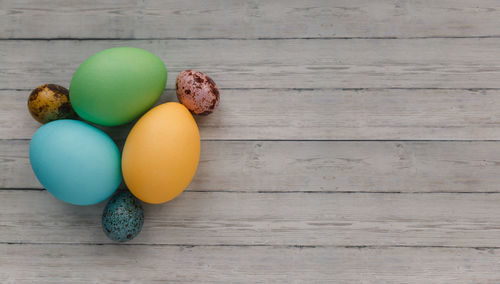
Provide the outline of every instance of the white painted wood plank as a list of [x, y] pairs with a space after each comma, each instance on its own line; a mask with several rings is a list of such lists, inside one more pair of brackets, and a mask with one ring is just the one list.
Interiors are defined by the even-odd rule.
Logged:
[[35, 282], [54, 283], [108, 283], [115, 282], [148, 283], [152, 282], [226, 283], [370, 283], [494, 283], [500, 281], [499, 270], [500, 254], [498, 249], [481, 250], [462, 248], [457, 249], [441, 248], [340, 248], [250, 247], [191, 247], [143, 246], [31, 245], [4, 245], [0, 246], [0, 282], [5, 283], [31, 283]]
[[133, 0], [79, 1], [18, 0], [14, 1], [5, 0], [0, 2], [0, 33], [0, 38], [177, 38], [211, 38], [215, 37], [234, 38], [327, 37], [424, 37], [447, 36], [499, 36], [500, 4], [494, 0], [469, 1], [465, 0], [415, 1], [380, 0], [317, 0], [233, 1], [229, 0], [209, 1], [167, 1], [159, 0], [137, 1]]
[[[220, 107], [212, 115], [196, 117], [200, 130], [202, 140], [211, 139], [292, 139], [305, 140], [360, 139], [377, 140], [382, 139], [397, 140], [500, 140], [500, 90], [402, 90], [398, 89], [384, 90], [244, 90], [237, 90], [222, 90]], [[0, 139], [30, 139], [40, 124], [33, 119], [28, 112], [26, 103], [30, 90], [22, 91], [9, 90], [0, 92]], [[104, 129], [115, 139], [125, 139], [133, 123], [120, 127]], [[167, 90], [158, 103], [177, 101], [174, 90]]]
[[403, 40], [381, 39], [331, 40], [151, 40], [127, 41], [0, 41], [0, 86], [4, 89], [31, 89], [43, 83], [51, 82], [68, 86], [73, 73], [84, 60], [95, 52], [114, 46], [134, 46], [150, 50], [159, 56], [165, 63], [170, 74], [166, 88], [174, 89], [174, 79], [180, 71], [186, 69], [196, 69], [205, 72], [213, 78], [220, 88], [488, 88], [500, 88], [500, 59], [498, 52], [500, 45], [500, 38], [489, 38], [459, 39], [409, 39]]
[[[145, 222], [142, 233], [130, 243], [136, 244], [189, 245], [287, 245], [296, 246], [421, 246], [500, 247], [500, 222], [498, 216], [500, 212], [500, 194], [431, 194], [289, 193], [186, 192], [172, 202], [160, 206], [145, 205]], [[93, 206], [74, 206], [62, 203], [45, 191], [1, 190], [0, 195], [0, 225], [2, 229], [2, 242], [15, 243], [111, 243], [102, 231], [100, 218], [104, 204]]]
[[[247, 141], [204, 141], [198, 170], [188, 190], [200, 191], [232, 191], [255, 192], [261, 191], [351, 192], [499, 192], [500, 153], [499, 142], [326, 142]], [[0, 144], [0, 188], [42, 188], [33, 173], [28, 160], [29, 141], [3, 140]]]

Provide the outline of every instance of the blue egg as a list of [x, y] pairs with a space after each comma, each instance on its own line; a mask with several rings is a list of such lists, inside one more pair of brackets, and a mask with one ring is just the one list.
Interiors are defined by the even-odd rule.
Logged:
[[111, 138], [100, 130], [83, 122], [74, 120], [57, 120], [44, 125], [35, 132], [30, 144], [30, 160], [34, 173], [42, 185], [53, 195], [60, 200], [77, 205], [89, 205], [101, 202], [111, 196], [119, 186], [122, 180], [121, 169], [121, 156], [118, 148]]
[[119, 242], [123, 242], [131, 240], [139, 234], [142, 228], [144, 221], [144, 216], [143, 209], [139, 201], [127, 190], [123, 190], [116, 193], [110, 200], [103, 211], [102, 220], [103, 231], [110, 239]]

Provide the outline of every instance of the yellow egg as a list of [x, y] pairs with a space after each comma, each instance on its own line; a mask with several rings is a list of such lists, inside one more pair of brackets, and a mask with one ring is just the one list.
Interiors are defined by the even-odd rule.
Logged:
[[155, 107], [142, 116], [132, 129], [127, 138], [124, 147], [122, 157], [122, 171], [126, 185], [135, 196], [144, 202], [157, 204], [169, 201], [181, 194], [190, 183], [196, 171], [199, 160], [200, 150], [200, 140], [199, 131], [195, 121], [189, 111], [182, 104], [171, 102]]

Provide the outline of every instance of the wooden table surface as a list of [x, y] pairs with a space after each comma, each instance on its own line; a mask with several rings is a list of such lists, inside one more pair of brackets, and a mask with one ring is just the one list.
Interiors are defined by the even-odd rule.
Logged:
[[[0, 283], [12, 283], [209, 282], [356, 283], [500, 283], [500, 0], [437, 0], [286, 0], [218, 1], [110, 0], [0, 0]], [[163, 59], [170, 73], [162, 102], [175, 100], [174, 80], [183, 69], [197, 69], [210, 75], [221, 89], [221, 104], [214, 114], [196, 118], [201, 132], [202, 150], [198, 171], [188, 190], [174, 201], [161, 205], [144, 205], [146, 219], [142, 233], [130, 243], [115, 244], [103, 235], [100, 219], [105, 202], [88, 208], [61, 203], [44, 190], [29, 167], [28, 150], [30, 139], [40, 125], [30, 117], [25, 104], [31, 89], [43, 83], [55, 83], [68, 87], [73, 73], [82, 61], [97, 51], [116, 46], [133, 46], [148, 49]], [[123, 141], [132, 125], [105, 129], [117, 142]]]

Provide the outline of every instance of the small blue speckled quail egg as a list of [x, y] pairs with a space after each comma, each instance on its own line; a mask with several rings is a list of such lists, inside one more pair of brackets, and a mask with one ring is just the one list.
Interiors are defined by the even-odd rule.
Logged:
[[112, 240], [119, 242], [123, 242], [131, 240], [139, 234], [142, 228], [144, 221], [144, 214], [143, 209], [139, 201], [127, 190], [121, 190], [112, 197], [104, 209], [102, 217], [102, 224], [104, 233]]

